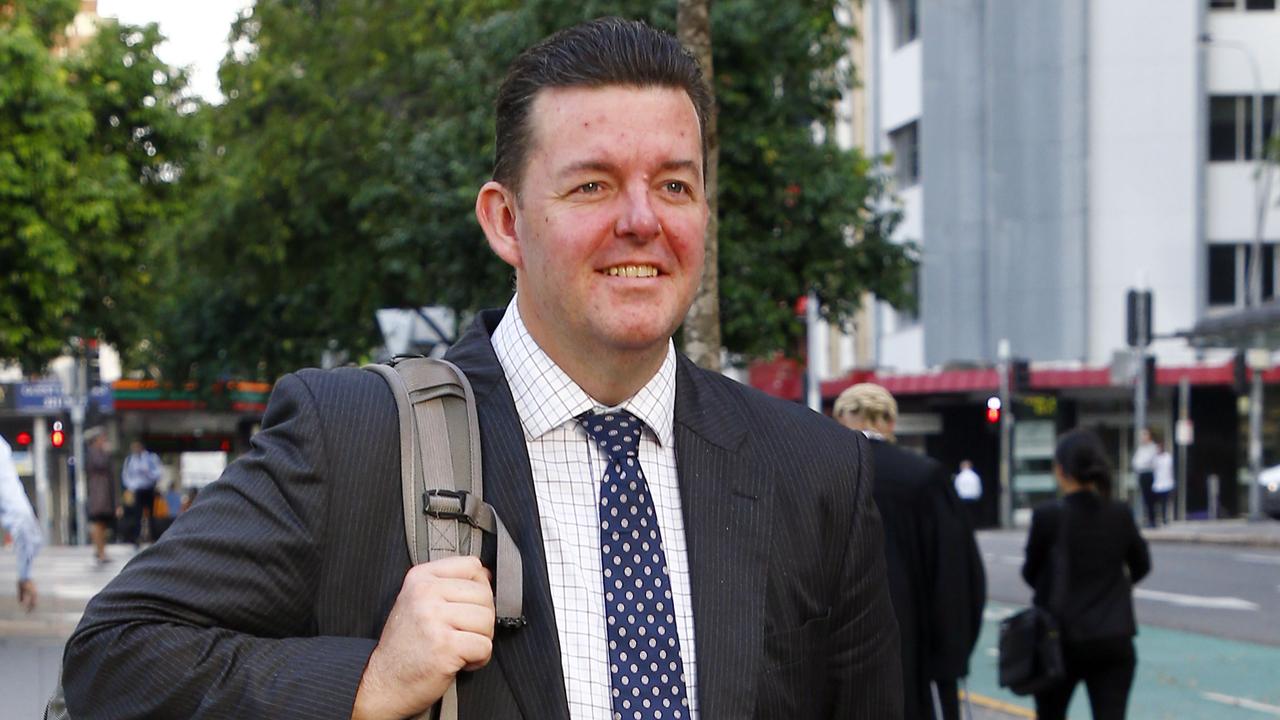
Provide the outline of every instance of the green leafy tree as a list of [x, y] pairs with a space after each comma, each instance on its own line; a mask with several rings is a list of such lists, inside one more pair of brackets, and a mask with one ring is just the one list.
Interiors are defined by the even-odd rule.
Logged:
[[38, 371], [74, 337], [96, 337], [112, 343], [127, 352], [145, 343], [155, 301], [154, 266], [165, 255], [157, 228], [182, 201], [178, 188], [183, 159], [196, 144], [181, 94], [186, 77], [157, 59], [153, 49], [162, 39], [154, 25], [140, 28], [105, 21], [89, 44], [63, 61], [49, 49], [59, 35], [49, 28], [65, 27], [78, 3], [19, 3], [9, 14], [0, 6], [0, 190], [0, 274], [5, 280], [0, 296], [0, 358], [18, 359], [28, 371]]
[[[233, 38], [244, 51], [225, 62], [220, 75], [228, 102], [206, 112], [214, 136], [201, 158], [201, 196], [184, 219], [177, 246], [185, 271], [163, 324], [166, 365], [173, 372], [274, 374], [318, 361], [323, 351], [336, 349], [358, 358], [379, 342], [373, 318], [377, 307], [443, 305], [464, 311], [500, 304], [511, 296], [512, 272], [489, 252], [473, 216], [475, 191], [491, 175], [493, 99], [507, 64], [519, 50], [560, 27], [607, 13], [638, 18], [674, 32], [677, 4], [616, 0], [441, 0], [425, 3], [402, 0], [261, 0], [233, 29]], [[843, 77], [834, 70], [848, 34], [834, 22], [834, 3], [767, 3], [760, 0], [726, 0], [714, 5], [715, 60], [722, 142], [720, 179], [721, 301], [725, 344], [753, 356], [791, 348], [802, 329], [789, 310], [796, 297], [815, 286], [830, 317], [847, 317], [865, 289], [898, 301], [910, 263], [907, 250], [886, 241], [897, 215], [881, 210], [887, 203], [869, 161], [815, 137], [815, 128], [830, 128]]]

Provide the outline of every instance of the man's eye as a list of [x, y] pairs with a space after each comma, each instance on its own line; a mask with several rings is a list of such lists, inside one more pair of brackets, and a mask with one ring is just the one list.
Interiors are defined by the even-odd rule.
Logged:
[[669, 181], [664, 185], [667, 191], [678, 194], [683, 194], [689, 192], [689, 186], [685, 183], [681, 181]]
[[578, 192], [586, 194], [591, 194], [599, 192], [602, 188], [601, 183], [593, 181], [580, 185], [577, 189]]

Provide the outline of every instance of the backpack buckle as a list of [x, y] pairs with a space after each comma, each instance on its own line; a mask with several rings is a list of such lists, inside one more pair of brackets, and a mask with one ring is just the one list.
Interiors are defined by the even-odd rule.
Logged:
[[433, 518], [447, 520], [455, 520], [464, 522], [475, 527], [479, 527], [474, 515], [476, 502], [471, 494], [465, 491], [438, 489], [424, 491], [423, 500], [423, 514]]

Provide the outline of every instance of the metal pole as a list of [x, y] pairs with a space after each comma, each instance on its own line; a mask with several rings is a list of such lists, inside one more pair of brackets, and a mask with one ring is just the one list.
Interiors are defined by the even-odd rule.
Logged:
[[76, 532], [76, 543], [83, 546], [87, 541], [87, 475], [85, 468], [84, 424], [86, 409], [87, 387], [87, 364], [83, 346], [77, 356], [76, 365], [76, 384], [70, 412], [73, 429], [73, 450], [75, 474]]
[[[1187, 459], [1188, 449], [1186, 443], [1178, 442], [1178, 463], [1177, 502], [1175, 514], [1175, 520], [1186, 520], [1187, 474]], [[1184, 425], [1189, 422], [1189, 406], [1190, 402], [1189, 391], [1189, 379], [1184, 375], [1179, 382], [1179, 418], [1180, 424]]]
[[1009, 371], [1011, 352], [1009, 339], [1001, 339], [997, 345], [999, 396], [1001, 405], [1000, 414], [999, 481], [1000, 485], [999, 508], [1001, 528], [1013, 528], [1013, 512], [1010, 451], [1011, 453], [1012, 409], [1009, 400]]
[[[1136, 301], [1136, 320], [1138, 340], [1137, 355], [1137, 375], [1135, 385], [1133, 444], [1135, 452], [1141, 445], [1141, 433], [1147, 425], [1147, 409], [1148, 395], [1146, 371], [1147, 344], [1148, 330], [1146, 326], [1146, 306], [1148, 299], [1145, 288], [1139, 288]], [[1135, 508], [1140, 519], [1145, 512], [1144, 499], [1140, 491], [1136, 495]], [[1119, 499], [1124, 500], [1127, 494], [1127, 483], [1120, 483], [1121, 489]]]
[[48, 450], [49, 438], [46, 417], [36, 416], [33, 422], [33, 461], [38, 517], [46, 543], [53, 544], [53, 513], [48, 463], [49, 454]]
[[823, 356], [821, 339], [819, 336], [821, 319], [819, 311], [819, 301], [816, 291], [810, 290], [806, 297], [807, 370], [807, 395], [806, 399], [808, 407], [818, 413], [822, 413], [822, 401], [820, 391], [820, 375], [818, 371], [818, 363]]
[[1262, 426], [1264, 385], [1263, 380], [1263, 368], [1251, 363], [1253, 376], [1249, 404], [1249, 432], [1248, 455], [1250, 474], [1248, 500], [1249, 504], [1248, 516], [1251, 521], [1258, 521], [1262, 519], [1261, 504], [1261, 489], [1258, 478], [1262, 470]]

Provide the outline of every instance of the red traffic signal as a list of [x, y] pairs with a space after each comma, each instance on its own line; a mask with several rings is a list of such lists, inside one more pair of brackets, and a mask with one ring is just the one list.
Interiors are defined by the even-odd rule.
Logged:
[[998, 397], [993, 396], [987, 400], [986, 417], [987, 422], [991, 424], [999, 423], [1001, 418], [1002, 404]]
[[63, 447], [66, 440], [66, 436], [63, 429], [63, 425], [61, 421], [55, 421], [50, 436], [50, 441], [53, 448], [58, 449]]
[[20, 447], [28, 447], [32, 441], [32, 434], [26, 431], [22, 431], [17, 434], [16, 439], [17, 445]]

